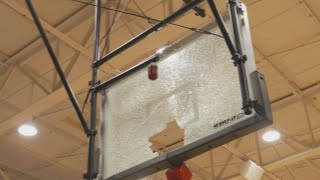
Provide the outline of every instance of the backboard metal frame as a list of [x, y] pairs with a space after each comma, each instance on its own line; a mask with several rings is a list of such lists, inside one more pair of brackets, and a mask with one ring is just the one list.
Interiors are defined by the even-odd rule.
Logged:
[[[272, 123], [272, 117], [266, 85], [264, 76], [256, 70], [249, 75], [245, 74], [251, 83], [250, 87], [255, 89], [254, 94], [250, 94], [250, 99], [253, 99], [252, 103], [252, 107], [256, 113], [256, 114], [241, 122], [230, 126], [218, 132], [180, 148], [161, 155], [138, 165], [114, 175], [110, 176], [105, 180], [132, 180], [144, 177], [151, 174], [167, 168], [175, 167], [179, 165], [183, 162], [196, 156], [243, 136], [269, 125]], [[237, 21], [241, 21], [238, 28], [240, 33], [243, 50], [250, 62], [254, 61], [254, 56], [252, 48], [249, 26], [246, 8], [244, 4], [240, 4], [241, 11], [237, 11]], [[146, 67], [151, 62], [156, 62], [160, 59], [158, 55], [153, 55], [142, 63], [114, 78], [101, 84], [98, 90], [101, 91], [108, 89], [119, 82], [123, 79]], [[192, 34], [168, 47], [165, 51], [173, 51], [183, 45], [185, 41], [190, 41], [190, 39], [197, 38], [200, 34]], [[215, 27], [219, 26], [217, 22], [208, 25], [202, 28], [206, 30]], [[243, 63], [244, 67], [249, 66], [249, 64]], [[105, 118], [103, 121], [107, 121]]]
[[208, 136], [200, 140], [194, 142], [178, 149], [159, 156], [122, 172], [112, 176], [105, 180], [135, 180], [146, 176], [164, 169], [173, 167], [177, 166], [183, 162], [196, 156], [243, 136], [269, 125], [272, 123], [272, 116], [267, 93], [267, 89], [265, 83], [264, 76], [257, 71], [251, 74], [251, 78], [254, 87], [258, 89], [259, 94], [255, 94], [256, 97], [260, 97], [257, 99], [257, 106], [254, 108], [257, 113], [256, 115], [237, 124], [235, 124], [222, 130], [217, 133]]

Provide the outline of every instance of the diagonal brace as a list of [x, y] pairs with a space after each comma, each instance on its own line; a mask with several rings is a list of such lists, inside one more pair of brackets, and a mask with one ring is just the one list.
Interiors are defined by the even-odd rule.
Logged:
[[52, 48], [44, 30], [31, 2], [30, 0], [25, 0], [25, 1], [30, 12], [33, 18], [37, 28], [42, 38], [47, 49], [51, 59], [57, 71], [66, 91], [69, 98], [75, 110], [83, 128], [86, 134], [90, 131], [89, 130], [88, 126], [80, 109], [79, 105], [75, 96], [65, 76], [57, 58]]

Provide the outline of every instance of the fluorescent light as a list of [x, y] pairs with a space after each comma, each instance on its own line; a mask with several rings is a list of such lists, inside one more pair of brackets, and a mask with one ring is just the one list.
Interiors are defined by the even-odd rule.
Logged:
[[21, 134], [21, 135], [30, 137], [31, 136], [35, 136], [38, 132], [38, 130], [33, 126], [29, 124], [25, 124], [21, 125], [18, 129], [19, 134]]
[[278, 131], [274, 130], [270, 130], [264, 133], [262, 138], [263, 138], [264, 141], [268, 142], [272, 142], [278, 140], [280, 137], [280, 133]]

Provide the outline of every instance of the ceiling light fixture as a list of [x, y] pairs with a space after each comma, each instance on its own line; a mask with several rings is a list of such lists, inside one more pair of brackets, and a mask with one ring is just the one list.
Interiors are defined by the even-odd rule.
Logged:
[[36, 129], [37, 128], [29, 124], [25, 124], [21, 125], [18, 129], [19, 134], [21, 134], [21, 135], [29, 137], [34, 136], [38, 133], [38, 130]]
[[167, 47], [162, 47], [155, 52], [158, 54], [162, 54]]
[[263, 135], [262, 137], [264, 141], [268, 142], [272, 142], [277, 141], [280, 137], [280, 133], [278, 131], [274, 130], [268, 130], [270, 131], [266, 131]]

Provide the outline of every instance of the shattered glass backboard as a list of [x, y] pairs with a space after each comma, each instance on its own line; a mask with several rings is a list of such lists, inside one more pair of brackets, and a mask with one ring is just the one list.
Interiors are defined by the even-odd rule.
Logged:
[[[248, 59], [246, 66], [251, 98], [257, 101], [258, 105], [251, 115], [244, 115], [242, 108], [242, 103], [239, 80], [237, 69], [233, 64], [230, 53], [223, 39], [215, 36], [203, 34], [193, 34], [176, 43], [166, 50], [158, 64], [159, 78], [154, 81], [149, 80], [147, 68], [140, 71], [106, 89], [103, 105], [102, 142], [102, 175], [104, 179], [136, 179], [157, 171], [176, 165], [186, 160], [227, 142], [265, 126], [271, 122], [270, 108], [263, 78], [256, 70], [252, 50], [247, 21], [245, 13], [243, 17], [242, 38], [249, 42], [244, 45]], [[210, 32], [219, 33], [218, 27], [211, 25]]]

